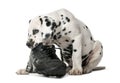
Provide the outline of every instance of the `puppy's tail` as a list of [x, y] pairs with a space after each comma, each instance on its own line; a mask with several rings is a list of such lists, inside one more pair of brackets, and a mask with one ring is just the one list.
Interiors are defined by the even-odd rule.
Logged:
[[91, 71], [97, 71], [106, 69], [106, 67], [104, 66], [100, 66], [95, 68]]

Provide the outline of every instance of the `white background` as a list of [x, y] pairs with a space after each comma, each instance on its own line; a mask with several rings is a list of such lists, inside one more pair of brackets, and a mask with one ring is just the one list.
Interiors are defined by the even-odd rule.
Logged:
[[[64, 83], [65, 82], [76, 82], [80, 83], [87, 82], [92, 82], [96, 83], [101, 82], [116, 82], [118, 83], [120, 76], [120, 47], [120, 4], [119, 0], [0, 0], [0, 83], [26, 83], [34, 83], [51, 82], [55, 83], [60, 82]], [[30, 51], [26, 46], [28, 25], [28, 20], [38, 15], [45, 14], [61, 8], [65, 8], [72, 12], [75, 16], [85, 23], [90, 29], [93, 35], [93, 36], [96, 40], [100, 40], [103, 44], [104, 50], [104, 56], [102, 60], [99, 65], [104, 66], [106, 66], [106, 70], [101, 71], [93, 72], [92, 73], [80, 76], [74, 76], [66, 75], [64, 78], [60, 79], [48, 78], [37, 75], [19, 76], [15, 74], [16, 71], [21, 68], [25, 68], [28, 60]]]

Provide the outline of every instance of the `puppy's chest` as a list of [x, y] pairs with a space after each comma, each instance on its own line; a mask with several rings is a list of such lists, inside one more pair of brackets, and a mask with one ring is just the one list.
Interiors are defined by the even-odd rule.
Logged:
[[71, 35], [71, 31], [70, 31], [63, 27], [62, 29], [61, 27], [61, 30], [55, 33], [54, 38], [54, 43], [58, 45], [60, 47], [65, 48], [71, 44], [72, 44], [74, 40], [72, 40]]
[[[65, 48], [72, 43], [71, 38], [63, 35], [61, 33], [61, 37], [57, 39], [53, 41], [55, 42], [54, 43], [58, 45], [59, 47], [64, 48]], [[59, 37], [59, 35], [55, 35], [58, 36]]]

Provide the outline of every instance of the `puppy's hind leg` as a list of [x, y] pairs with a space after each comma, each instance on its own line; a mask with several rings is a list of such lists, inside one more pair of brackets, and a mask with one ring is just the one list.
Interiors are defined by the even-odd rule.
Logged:
[[[83, 67], [83, 73], [86, 74], [84, 73], [89, 73], [96, 68], [96, 67], [99, 63], [103, 55], [103, 49], [102, 44], [98, 41], [96, 41], [93, 47], [93, 49], [89, 54], [88, 60], [89, 60], [87, 65]], [[100, 69], [100, 68], [99, 67], [99, 69]], [[103, 69], [104, 69], [104, 68], [103, 67]]]

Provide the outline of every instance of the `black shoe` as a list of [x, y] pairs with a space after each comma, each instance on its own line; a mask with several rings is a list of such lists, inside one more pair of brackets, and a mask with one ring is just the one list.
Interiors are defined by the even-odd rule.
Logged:
[[61, 61], [60, 61], [55, 52], [56, 52], [55, 47], [54, 45], [50, 46], [46, 46], [41, 43], [39, 45], [33, 49], [32, 50], [32, 55], [34, 60], [33, 61], [34, 67], [35, 65], [36, 71], [37, 73], [42, 74], [46, 76], [52, 76], [61, 77], [65, 75], [66, 73], [66, 67], [65, 63], [64, 63]]

